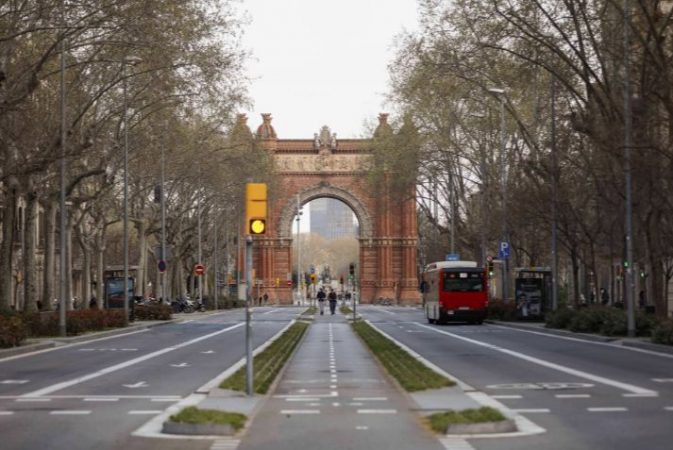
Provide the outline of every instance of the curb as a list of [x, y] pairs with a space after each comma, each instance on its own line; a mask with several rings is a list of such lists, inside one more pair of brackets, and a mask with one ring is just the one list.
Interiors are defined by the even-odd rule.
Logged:
[[185, 435], [218, 435], [233, 436], [236, 432], [232, 426], [228, 424], [222, 424], [222, 425], [206, 423], [200, 424], [182, 423], [170, 421], [167, 421], [163, 423], [162, 433]]
[[444, 434], [481, 434], [504, 433], [517, 432], [517, 427], [515, 421], [512, 419], [507, 419], [496, 422], [470, 423], [462, 424], [449, 424]]
[[569, 337], [572, 337], [589, 341], [600, 342], [611, 342], [616, 341], [620, 338], [580, 333], [576, 333], [569, 331], [543, 327], [536, 327], [525, 325], [521, 325], [517, 323], [499, 321], [487, 320], [484, 322], [491, 324], [500, 326], [537, 332]]
[[625, 340], [620, 343], [625, 347], [629, 347], [670, 354], [673, 354], [673, 346], [666, 345], [643, 341], [633, 341]]

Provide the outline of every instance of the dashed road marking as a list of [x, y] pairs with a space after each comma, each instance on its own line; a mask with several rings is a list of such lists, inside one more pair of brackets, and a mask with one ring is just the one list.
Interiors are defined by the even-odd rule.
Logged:
[[624, 407], [590, 407], [586, 409], [589, 412], [624, 412], [628, 411], [628, 408]]
[[115, 402], [119, 401], [119, 398], [109, 397], [94, 397], [90, 398], [84, 398], [83, 401], [88, 402]]
[[50, 402], [51, 400], [51, 398], [19, 398], [14, 401], [18, 402]]
[[319, 398], [315, 397], [304, 397], [300, 398], [286, 398], [285, 401], [288, 402], [315, 402], [319, 400]]
[[356, 401], [385, 401], [389, 399], [386, 397], [354, 397], [353, 400]]
[[624, 397], [629, 398], [633, 398], [650, 397], [650, 398], [659, 396], [658, 393], [654, 392], [655, 393], [634, 394], [631, 394], [627, 393], [621, 395]]
[[664, 410], [669, 411], [673, 411], [673, 406], [668, 406], [664, 407]]
[[589, 394], [556, 394], [555, 397], [561, 399], [584, 398], [589, 398], [592, 396]]
[[659, 383], [673, 383], [673, 378], [652, 378], [652, 381]]
[[355, 429], [358, 430], [367, 430], [370, 428], [367, 426], [356, 426]]
[[179, 400], [179, 398], [172, 399], [170, 398], [153, 398], [152, 397], [151, 402], [175, 402]]
[[228, 440], [216, 440], [209, 449], [211, 450], [234, 450], [240, 445], [240, 440], [236, 439], [232, 439]]
[[8, 379], [0, 381], [0, 384], [24, 384], [29, 382], [31, 380], [21, 380]]
[[395, 409], [358, 409], [357, 412], [359, 414], [397, 414], [397, 410]]
[[150, 415], [159, 414], [163, 412], [163, 410], [132, 410], [127, 412], [130, 415]]
[[361, 402], [352, 402], [348, 404], [351, 406], [362, 406], [365, 404]]
[[522, 395], [491, 395], [492, 398], [499, 399], [521, 399], [522, 397]]
[[50, 415], [86, 415], [91, 414], [91, 410], [58, 410], [54, 411], [50, 411]]
[[464, 439], [452, 437], [447, 437], [445, 438], [441, 438], [439, 439], [442, 444], [446, 450], [474, 450], [474, 448]]
[[0, 411], [0, 416], [5, 416], [12, 415], [15, 413], [12, 411]]
[[281, 409], [280, 414], [289, 415], [312, 414], [320, 414], [320, 410], [314, 409], [305, 409], [303, 410], [282, 410]]
[[513, 412], [521, 414], [526, 414], [545, 413], [549, 413], [551, 409], [543, 408], [531, 408], [529, 409], [512, 409]]

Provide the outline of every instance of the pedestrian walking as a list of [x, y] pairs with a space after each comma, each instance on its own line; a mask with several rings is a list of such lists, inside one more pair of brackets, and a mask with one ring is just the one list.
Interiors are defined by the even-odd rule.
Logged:
[[609, 301], [609, 295], [606, 289], [605, 288], [601, 288], [600, 292], [601, 302], [602, 305], [608, 305]]
[[329, 299], [329, 304], [331, 315], [334, 315], [337, 303], [337, 296], [334, 290], [331, 290], [328, 297]]
[[326, 295], [323, 289], [321, 287], [317, 295], [318, 302], [320, 311], [320, 315], [324, 315], [324, 305], [326, 297]]

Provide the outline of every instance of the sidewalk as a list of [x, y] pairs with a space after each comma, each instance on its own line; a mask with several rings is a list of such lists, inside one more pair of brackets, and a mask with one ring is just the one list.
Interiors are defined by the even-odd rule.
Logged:
[[265, 399], [242, 440], [240, 450], [253, 449], [295, 450], [299, 448], [344, 449], [379, 448], [408, 448], [439, 449], [443, 448], [436, 437], [418, 424], [418, 417], [412, 410], [416, 408], [410, 404], [410, 399], [393, 384], [352, 330], [344, 316], [338, 315], [317, 315], [298, 349], [286, 367], [272, 395]]

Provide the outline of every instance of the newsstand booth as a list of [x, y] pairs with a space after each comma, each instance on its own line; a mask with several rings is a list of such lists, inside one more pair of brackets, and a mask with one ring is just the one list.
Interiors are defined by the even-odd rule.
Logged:
[[515, 297], [517, 308], [517, 317], [524, 319], [543, 319], [546, 312], [552, 310], [552, 274], [550, 268], [546, 267], [527, 267], [523, 268], [515, 268]]

